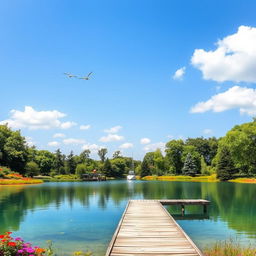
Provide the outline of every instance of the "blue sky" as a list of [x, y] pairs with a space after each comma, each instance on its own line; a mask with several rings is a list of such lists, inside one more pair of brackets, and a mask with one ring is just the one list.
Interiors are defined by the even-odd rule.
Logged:
[[[38, 148], [54, 151], [59, 147], [65, 153], [71, 152], [80, 153], [82, 149], [89, 148], [94, 151], [103, 146], [108, 148], [110, 158], [113, 151], [120, 149], [126, 155], [141, 159], [145, 152], [162, 146], [171, 138], [182, 138], [202, 136], [222, 136], [236, 124], [250, 121], [256, 113], [256, 93], [255, 89], [256, 77], [256, 31], [256, 1], [209, 1], [181, 0], [163, 1], [159, 0], [83, 1], [52, 0], [38, 1], [30, 0], [12, 1], [2, 0], [0, 8], [0, 26], [1, 30], [0, 51], [0, 76], [1, 96], [0, 121], [9, 123], [14, 129], [21, 129], [23, 135]], [[75, 78], [68, 78], [62, 73], [67, 72], [80, 76], [86, 75], [92, 71], [91, 79], [87, 81]], [[184, 67], [184, 73], [178, 72], [178, 76], [174, 77], [175, 72]], [[61, 133], [62, 137], [52, 137], [57, 133]], [[85, 125], [87, 129], [81, 130], [80, 125]]]

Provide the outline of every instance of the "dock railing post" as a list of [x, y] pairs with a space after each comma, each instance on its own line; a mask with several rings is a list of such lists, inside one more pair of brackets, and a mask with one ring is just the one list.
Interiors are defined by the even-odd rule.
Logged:
[[205, 203], [203, 206], [203, 211], [205, 215], [207, 212], [207, 205]]
[[184, 216], [185, 212], [185, 205], [182, 204], [181, 206], [182, 216]]

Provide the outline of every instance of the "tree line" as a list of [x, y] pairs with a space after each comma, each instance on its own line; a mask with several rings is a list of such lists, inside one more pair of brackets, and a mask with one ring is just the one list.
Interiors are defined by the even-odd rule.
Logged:
[[116, 151], [111, 158], [107, 157], [108, 151], [105, 147], [98, 151], [99, 160], [92, 159], [90, 150], [85, 150], [78, 155], [74, 155], [72, 150], [67, 156], [58, 149], [54, 153], [47, 150], [38, 150], [35, 146], [29, 147], [20, 132], [11, 130], [7, 125], [0, 125], [0, 165], [8, 167], [15, 171], [27, 176], [33, 176], [37, 175], [52, 176], [60, 174], [76, 174], [81, 177], [83, 174], [91, 172], [95, 169], [108, 177], [123, 178], [133, 167], [136, 173], [142, 177], [150, 175], [188, 175], [190, 176], [215, 174], [222, 180], [228, 180], [235, 176], [252, 176], [256, 175], [256, 119], [251, 122], [242, 124], [234, 127], [223, 137], [217, 139], [216, 137], [206, 138], [201, 137], [195, 138], [189, 138], [185, 140], [171, 140], [166, 143], [165, 155], [159, 148], [153, 152], [146, 153], [142, 161], [135, 160], [130, 157], [122, 156], [121, 151]]

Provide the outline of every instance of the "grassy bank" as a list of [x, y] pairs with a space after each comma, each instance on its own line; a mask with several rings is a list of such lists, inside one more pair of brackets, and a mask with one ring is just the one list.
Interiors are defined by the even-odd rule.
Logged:
[[151, 180], [168, 181], [183, 181], [200, 182], [200, 181], [207, 182], [218, 182], [219, 180], [217, 179], [215, 174], [208, 176], [199, 176], [195, 177], [187, 176], [147, 176], [142, 178], [142, 180]]
[[34, 184], [38, 184], [43, 183], [43, 180], [37, 179], [28, 179], [24, 178], [26, 179], [0, 179], [0, 185], [17, 185]]
[[214, 245], [210, 247], [205, 249], [204, 252], [205, 256], [255, 256], [256, 254], [256, 248], [251, 246], [241, 246], [239, 243], [231, 241], [218, 242]]
[[[219, 182], [219, 179], [217, 179], [216, 174], [213, 174], [209, 176], [198, 176], [194, 177], [188, 176], [181, 176], [183, 175], [177, 176], [147, 176], [142, 178], [142, 180], [146, 180], [150, 181], [150, 180], [169, 181], [181, 181], [200, 182]], [[236, 179], [229, 180], [229, 182], [242, 183], [247, 183], [256, 184], [256, 178], [234, 178]]]

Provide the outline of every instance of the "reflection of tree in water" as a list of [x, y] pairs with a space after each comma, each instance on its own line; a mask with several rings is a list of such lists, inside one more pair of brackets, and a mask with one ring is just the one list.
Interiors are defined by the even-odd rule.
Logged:
[[[210, 200], [209, 215], [212, 220], [216, 220], [220, 218], [226, 222], [230, 228], [234, 229], [240, 232], [245, 232], [255, 236], [256, 230], [256, 224], [255, 220], [256, 210], [256, 202], [254, 199], [256, 192], [256, 186], [252, 184], [216, 183], [182, 182], [168, 182], [158, 181], [129, 183], [125, 181], [114, 182], [70, 183], [52, 183], [34, 186], [10, 187], [0, 188], [0, 232], [8, 230], [18, 230], [20, 225], [28, 211], [50, 207], [48, 206], [59, 208], [64, 201], [72, 207], [76, 201], [85, 207], [90, 207], [91, 200], [96, 200], [99, 207], [103, 209], [107, 209], [109, 200], [117, 206], [123, 202], [131, 198], [160, 199], [184, 199], [188, 198], [195, 199], [202, 198]], [[198, 214], [198, 207], [186, 207], [187, 214]], [[173, 207], [173, 213], [179, 213], [181, 209]]]

